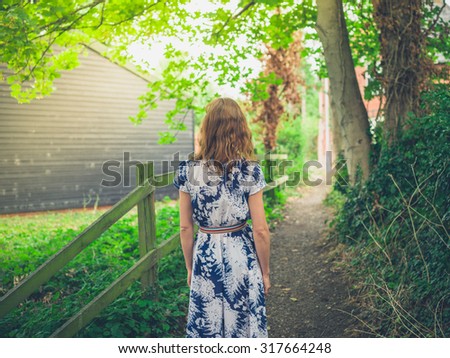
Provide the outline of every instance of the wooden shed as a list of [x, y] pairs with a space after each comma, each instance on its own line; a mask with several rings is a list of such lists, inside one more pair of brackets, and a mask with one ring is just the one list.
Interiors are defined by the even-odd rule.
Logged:
[[[168, 145], [158, 145], [159, 132], [167, 130], [167, 126], [164, 122], [166, 113], [174, 107], [173, 103], [167, 101], [159, 103], [158, 109], [149, 112], [149, 118], [140, 125], [131, 124], [129, 116], [137, 114], [139, 101], [138, 97], [146, 91], [149, 80], [140, 75], [133, 67], [117, 65], [102, 55], [98, 45], [87, 47], [87, 56], [80, 58], [80, 66], [72, 71], [65, 72], [55, 82], [55, 92], [48, 97], [25, 104], [19, 104], [10, 95], [8, 84], [0, 81], [0, 213], [10, 213], [88, 207], [114, 204], [135, 187], [135, 164], [124, 171], [127, 159], [140, 162], [154, 161], [156, 174], [164, 170], [161, 163], [173, 159], [174, 154], [179, 153], [182, 159], [193, 150], [194, 117], [190, 112], [184, 120], [189, 130], [179, 132], [175, 143]], [[101, 180], [112, 181], [111, 170], [121, 174], [121, 181], [115, 186], [104, 185]], [[175, 194], [175, 189], [171, 185], [157, 192], [157, 197]], [[109, 172], [105, 171], [105, 163], [115, 162]]]

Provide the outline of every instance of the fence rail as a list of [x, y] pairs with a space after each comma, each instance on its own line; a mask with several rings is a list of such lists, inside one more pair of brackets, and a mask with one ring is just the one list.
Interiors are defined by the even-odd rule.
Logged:
[[[174, 172], [154, 176], [153, 163], [137, 164], [136, 173], [136, 188], [123, 198], [86, 228], [68, 244], [62, 248], [16, 286], [0, 298], [0, 318], [6, 315], [52, 277], [90, 244], [100, 237], [105, 231], [137, 205], [138, 217], [139, 247], [140, 259], [108, 287], [53, 333], [50, 337], [71, 337], [88, 324], [106, 307], [128, 288], [134, 282], [140, 278], [143, 289], [153, 286], [157, 280], [157, 267], [159, 260], [177, 248], [179, 244], [179, 232], [173, 235], [158, 246], [156, 244], [155, 190], [173, 182]], [[272, 192], [275, 188], [283, 186], [289, 178], [285, 175], [270, 181], [262, 192]], [[287, 155], [280, 154], [265, 156], [267, 170], [267, 162], [271, 163], [279, 159], [286, 159]], [[269, 178], [273, 179], [272, 172], [269, 172]]]

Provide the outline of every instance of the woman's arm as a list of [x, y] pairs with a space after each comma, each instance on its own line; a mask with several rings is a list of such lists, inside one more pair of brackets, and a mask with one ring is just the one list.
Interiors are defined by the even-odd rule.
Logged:
[[191, 199], [189, 194], [180, 190], [179, 192], [180, 196], [179, 207], [180, 205], [180, 239], [185, 261], [186, 267], [188, 273], [187, 280], [188, 285], [190, 286], [191, 277], [192, 271], [193, 249], [194, 237], [194, 231], [192, 215], [192, 208]]
[[270, 286], [270, 277], [269, 279], [270, 271], [269, 265], [270, 255], [270, 232], [266, 220], [263, 201], [263, 191], [261, 190], [256, 193], [249, 196], [248, 202], [252, 221], [253, 233], [258, 259], [261, 267], [263, 278], [265, 295], [268, 293]]

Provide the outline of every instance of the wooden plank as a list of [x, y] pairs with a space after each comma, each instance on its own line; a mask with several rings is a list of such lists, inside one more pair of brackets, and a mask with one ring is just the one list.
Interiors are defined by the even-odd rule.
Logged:
[[[67, 108], [67, 111], [63, 112], [64, 104], [62, 101], [54, 104], [51, 109], [39, 106], [35, 106], [32, 108], [28, 108], [18, 111], [16, 107], [18, 106], [17, 103], [9, 103], [2, 101], [0, 96], [0, 103], [2, 103], [2, 107], [5, 111], [5, 116], [14, 116], [14, 112], [22, 117], [26, 118], [32, 116], [34, 112], [41, 115], [44, 114], [51, 114], [48, 120], [55, 124], [59, 124], [58, 118], [73, 118], [74, 115], [79, 116], [82, 120], [86, 119], [89, 114], [101, 117], [104, 121], [104, 117], [113, 115], [110, 119], [115, 122], [119, 122], [118, 117], [114, 115], [118, 110], [120, 114], [124, 109], [119, 103], [111, 107], [105, 107], [107, 108], [100, 107], [94, 102], [85, 103], [84, 101], [79, 101], [78, 106]], [[149, 116], [152, 117], [159, 114], [160, 122], [161, 124], [164, 114], [164, 107], [159, 107], [149, 112]], [[119, 119], [124, 123], [132, 124], [126, 116]], [[181, 119], [183, 116], [179, 114], [175, 118]], [[101, 104], [105, 105], [104, 100]], [[130, 111], [134, 109], [130, 107]], [[94, 125], [98, 123], [90, 123]], [[145, 121], [142, 122], [144, 125]]]
[[[49, 165], [49, 161], [44, 159], [33, 159], [33, 163], [29, 160], [25, 159], [20, 161], [22, 165], [15, 165], [16, 172], [22, 174], [29, 173], [33, 173], [39, 170], [41, 175]], [[73, 167], [77, 167], [81, 169], [87, 170], [91, 170], [93, 174], [96, 174], [94, 170], [100, 168], [103, 164], [101, 161], [102, 157], [107, 158], [107, 152], [102, 156], [97, 154], [97, 157], [90, 160], [81, 158], [71, 159], [71, 163]], [[67, 160], [58, 160], [52, 159], [51, 164], [56, 166], [52, 170], [60, 170], [57, 165], [67, 164]], [[9, 166], [12, 171], [13, 166], [14, 158], [8, 159], [4, 159], [2, 167]], [[158, 161], [170, 160], [170, 158], [159, 158], [154, 160], [157, 164], [162, 164]], [[144, 156], [144, 154], [135, 156], [139, 157]], [[26, 165], [26, 168], [22, 167]], [[3, 177], [3, 172], [1, 176]], [[36, 177], [33, 178], [37, 179]]]
[[[156, 232], [156, 221], [155, 198], [155, 191], [153, 191], [143, 200], [145, 211], [144, 210], [145, 216], [144, 216], [149, 224], [147, 235], [147, 251], [153, 250], [156, 246], [157, 233]], [[149, 280], [146, 287], [149, 285], [153, 285], [154, 286], [157, 281], [158, 268], [156, 263], [149, 271], [148, 278]], [[153, 163], [148, 163], [144, 165], [147, 169], [147, 179], [154, 179], [154, 170]]]
[[[41, 143], [38, 148], [33, 146], [18, 148], [10, 148], [1, 151], [1, 160], [9, 160], [9, 165], [12, 167], [16, 159], [25, 161], [36, 160], [42, 161], [46, 160], [48, 164], [53, 164], [52, 160], [61, 160], [73, 157], [79, 161], [86, 157], [86, 164], [90, 161], [98, 161], [102, 159], [107, 160], [116, 160], [123, 161], [124, 152], [130, 152], [133, 160], [137, 155], [147, 157], [149, 151], [154, 155], [153, 160], [159, 160], [162, 158], [169, 159], [171, 154], [163, 150], [149, 146], [144, 148], [140, 147], [133, 147], [125, 144], [121, 147], [110, 144], [101, 144], [97, 146], [82, 147], [80, 146], [66, 146], [58, 148], [48, 143]], [[190, 143], [186, 141], [184, 143], [180, 141], [180, 146], [173, 149], [177, 152], [187, 153], [193, 152], [190, 148]], [[46, 156], [50, 153], [51, 158]], [[122, 153], [118, 152], [120, 147]]]
[[[274, 166], [276, 165], [276, 161], [268, 158], [271, 156], [267, 155], [265, 157], [264, 163], [266, 180], [269, 182], [272, 182], [274, 178]], [[268, 197], [273, 200], [275, 199], [275, 190], [270, 190], [267, 194]]]
[[284, 175], [267, 184], [266, 186], [263, 190], [263, 192], [268, 192], [266, 191], [272, 190], [277, 187], [278, 187], [286, 182], [290, 178], [286, 175]]
[[133, 282], [139, 278], [142, 273], [153, 266], [163, 257], [167, 255], [179, 245], [179, 233], [176, 233], [157, 248], [149, 252], [117, 279], [107, 288], [92, 301], [71, 318], [51, 335], [52, 338], [57, 337], [71, 337], [88, 324], [106, 307], [128, 288]]
[[52, 256], [43, 264], [26, 278], [0, 298], [0, 317], [4, 316], [48, 280], [71, 260], [132, 208], [144, 197], [156, 189], [147, 181], [144, 186], [138, 187], [117, 203], [109, 210], [101, 216], [85, 229], [73, 240]]
[[[109, 125], [115, 126], [112, 128], [108, 127], [106, 123], [100, 122], [100, 115], [93, 112], [67, 114], [63, 116], [58, 116], [61, 122], [56, 123], [48, 120], [52, 113], [38, 113], [38, 111], [28, 113], [20, 112], [13, 114], [8, 114], [2, 113], [2, 119], [4, 123], [0, 124], [0, 127], [13, 135], [20, 135], [27, 132], [31, 135], [62, 132], [58, 138], [53, 138], [50, 135], [46, 138], [41, 138], [55, 142], [64, 138], [82, 135], [91, 136], [97, 135], [101, 138], [109, 138], [109, 134], [114, 135], [131, 135], [141, 137], [145, 137], [147, 140], [139, 145], [156, 147], [158, 143], [147, 141], [149, 135], [158, 138], [158, 133], [151, 132], [152, 129], [158, 130], [167, 129], [167, 125], [163, 123], [157, 118], [152, 118], [152, 127], [143, 124], [136, 126], [128, 120], [115, 121]], [[184, 131], [176, 137], [185, 140], [188, 138], [188, 131]], [[43, 125], [39, 127], [33, 126], [32, 120], [37, 121], [37, 116]], [[15, 126], [11, 121], [15, 119], [21, 122]], [[70, 134], [64, 133], [63, 129], [71, 129]], [[76, 119], [77, 126], [68, 123]], [[187, 121], [186, 126], [191, 130], [191, 125]], [[129, 142], [129, 145], [137, 146], [135, 142]], [[94, 142], [88, 144], [97, 144]]]
[[[118, 111], [119, 113], [129, 109], [131, 115], [138, 109], [136, 107], [139, 103], [137, 99], [143, 92], [141, 91], [134, 94], [130, 94], [126, 97], [123, 96], [123, 91], [121, 96], [110, 95], [103, 97], [91, 97], [97, 94], [90, 91], [91, 95], [75, 95], [74, 99], [70, 104], [71, 106], [67, 108], [68, 112], [61, 112], [64, 107], [64, 103], [61, 97], [51, 103], [55, 110], [52, 117], [54, 119], [60, 116], [66, 116], [71, 113], [86, 113], [88, 107], [92, 107], [99, 104], [111, 103], [111, 107], [97, 108], [92, 108], [96, 113], [113, 114]], [[0, 101], [3, 107], [9, 112], [18, 106], [17, 101], [6, 96], [10, 94], [0, 88]], [[20, 111], [20, 113], [26, 113], [30, 111], [37, 111], [41, 113], [50, 113], [49, 108], [37, 102], [33, 102], [30, 104], [24, 104], [21, 106], [30, 106]], [[163, 120], [164, 113], [174, 108], [173, 106], [160, 105], [158, 102], [158, 107], [148, 112], [150, 116], [157, 114]], [[59, 93], [59, 97], [69, 95], [65, 89], [63, 94]], [[86, 82], [84, 86], [80, 86], [80, 90], [86, 90]], [[185, 115], [179, 114], [175, 118], [181, 118]], [[126, 116], [123, 121], [129, 122]], [[56, 96], [56, 92], [51, 96]], [[132, 105], [134, 102], [135, 106]]]
[[[74, 199], [70, 191], [73, 183], [64, 181], [67, 188], [66, 192], [61, 190], [59, 185], [57, 191], [51, 187], [47, 187], [47, 190], [42, 191], [40, 186], [35, 183], [32, 196], [28, 198], [23, 198], [20, 202], [15, 198], [15, 194], [6, 194], [2, 196], [2, 205], [0, 208], [0, 213], [5, 213], [19, 210], [24, 211], [49, 210], [57, 209], [67, 207], [64, 203], [66, 201], [68, 202], [67, 206], [72, 207], [82, 207], [82, 198]], [[98, 193], [100, 197], [98, 205], [108, 205], [111, 203], [115, 203], [132, 190], [130, 187], [122, 187], [118, 188], [110, 187], [105, 187], [102, 191]], [[155, 176], [154, 186], [160, 191], [163, 188], [171, 189], [172, 187], [174, 172], [160, 174]], [[90, 180], [82, 185], [77, 192], [81, 196], [84, 191], [87, 199], [87, 191], [97, 182], [94, 178], [92, 184]], [[94, 194], [88, 207], [91, 207], [96, 200], [96, 196]], [[36, 198], [39, 198], [39, 205], [35, 205]], [[2, 207], [9, 207], [10, 209], [3, 210]], [[19, 196], [25, 195], [19, 191]], [[273, 188], [267, 187], [266, 191]], [[41, 185], [47, 185], [43, 181]], [[84, 178], [90, 178], [90, 175]]]
[[[109, 111], [94, 107], [82, 112], [78, 109], [71, 112], [69, 110], [63, 113], [58, 113], [57, 121], [55, 120], [41, 121], [37, 127], [36, 122], [36, 115], [52, 114], [56, 113], [48, 110], [42, 111], [36, 110], [25, 112], [24, 111], [18, 112], [15, 106], [7, 107], [2, 104], [2, 119], [6, 119], [0, 125], [3, 128], [8, 128], [20, 130], [40, 130], [44, 132], [56, 128], [68, 128], [81, 130], [80, 125], [84, 125], [94, 128], [108, 129], [107, 123], [93, 123], [91, 118], [116, 113], [114, 110]], [[127, 119], [115, 120], [114, 129], [117, 125], [118, 130], [131, 128], [137, 133], [136, 126]], [[152, 123], [151, 129], [155, 126], [167, 129], [167, 125], [160, 121]], [[9, 118], [17, 119], [16, 123], [6, 120]], [[70, 121], [75, 115], [77, 119], [76, 123]], [[191, 128], [191, 122], [187, 122], [186, 125]], [[144, 122], [138, 128], [146, 127]], [[143, 132], [148, 135], [152, 132]], [[68, 121], [61, 121], [65, 119]]]
[[[57, 146], [61, 146], [60, 150], [66, 148], [64, 141], [81, 141], [92, 142], [96, 137], [96, 135], [86, 135], [81, 132], [79, 133], [74, 132], [74, 135], [65, 137], [64, 139], [54, 140], [49, 137], [49, 133], [43, 134], [16, 134], [12, 133], [7, 137], [0, 138], [2, 145], [12, 145], [17, 144], [17, 141], [26, 142], [26, 145], [33, 148], [33, 146], [44, 145], [50, 150], [55, 150]], [[156, 141], [158, 139], [158, 135], [147, 136], [141, 135], [133, 135], [133, 133], [128, 133], [121, 136], [102, 137], [100, 134], [98, 137], [95, 146], [89, 143], [89, 147], [84, 150], [87, 152], [91, 151], [95, 148], [101, 148], [105, 145], [120, 147], [129, 146], [129, 148], [138, 148], [138, 146], [132, 144], [132, 140], [150, 139]], [[83, 149], [82, 145], [72, 144], [72, 148]], [[164, 130], [164, 127], [155, 127], [153, 130]], [[55, 128], [54, 133], [58, 132], [58, 128]], [[160, 150], [160, 152], [167, 152], [164, 150]]]
[[[156, 247], [156, 221], [154, 197], [154, 191], [144, 198], [137, 204], [138, 218], [139, 245], [140, 257], [144, 257], [147, 253]], [[153, 178], [153, 163], [140, 164], [136, 166], [136, 183], [138, 187], [142, 185], [151, 178]], [[156, 264], [152, 269], [144, 271], [141, 276], [141, 282], [143, 290], [155, 284], [157, 279], [157, 268]]]
[[170, 173], [165, 173], [157, 175], [154, 176], [154, 179], [153, 184], [156, 188], [160, 188], [165, 187], [172, 184], [174, 178], [175, 172], [168, 172]]
[[[95, 169], [89, 169], [90, 172], [85, 173], [85, 175], [70, 177], [61, 172], [46, 174], [35, 172], [29, 172], [25, 171], [19, 174], [24, 178], [20, 180], [16, 177], [4, 176], [0, 175], [0, 181], [2, 184], [2, 189], [6, 190], [5, 194], [22, 194], [28, 197], [34, 197], [34, 194], [51, 191], [64, 196], [66, 190], [75, 193], [71, 198], [81, 198], [83, 192], [91, 190], [101, 194], [102, 192], [109, 191], [127, 190], [127, 192], [134, 188], [133, 182], [135, 174], [131, 172], [130, 174], [125, 176], [121, 174], [116, 186], [107, 185], [114, 180], [114, 176], [102, 177], [91, 173]], [[127, 183], [125, 183], [124, 177], [127, 178]], [[118, 177], [117, 170], [114, 175]], [[54, 182], [50, 181], [54, 176]], [[102, 186], [101, 180], [105, 180]], [[23, 185], [18, 186], [16, 182]], [[81, 167], [76, 168], [80, 171]], [[157, 185], [161, 186], [162, 182]], [[35, 180], [33, 183], [33, 176]]]
[[286, 154], [278, 154], [270, 153], [268, 154], [263, 154], [257, 155], [257, 158], [262, 161], [263, 160], [283, 160], [288, 159], [288, 155]]
[[265, 156], [265, 159], [270, 160], [283, 160], [288, 158], [288, 155], [286, 154], [269, 154]]
[[[50, 186], [50, 184], [42, 182], [40, 186], [38, 182], [34, 184], [30, 181], [30, 185], [26, 187], [21, 187], [17, 188], [11, 181], [4, 180], [0, 180], [4, 192], [0, 192], [0, 196], [3, 200], [12, 201], [13, 205], [32, 204], [36, 207], [42, 206], [41, 203], [47, 203], [54, 202], [63, 205], [65, 201], [78, 202], [83, 203], [83, 198], [88, 201], [89, 193], [92, 201], [97, 200], [97, 194], [100, 201], [107, 200], [111, 197], [114, 197], [116, 203], [135, 188], [131, 186], [101, 187], [98, 182], [89, 176], [89, 180], [81, 185], [75, 190], [76, 182], [69, 182], [63, 185], [61, 181]], [[161, 188], [173, 185], [171, 180], [159, 183], [154, 187]], [[77, 195], [73, 195], [74, 190]], [[2, 206], [7, 204], [2, 202]], [[132, 176], [130, 179], [134, 179]]]

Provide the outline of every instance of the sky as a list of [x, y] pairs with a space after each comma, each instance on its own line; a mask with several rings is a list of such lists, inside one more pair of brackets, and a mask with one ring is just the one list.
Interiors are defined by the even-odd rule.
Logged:
[[[150, 73], [157, 75], [167, 61], [164, 55], [165, 46], [170, 43], [178, 50], [186, 52], [195, 59], [200, 53], [225, 54], [225, 49], [218, 47], [214, 48], [204, 44], [199, 40], [193, 43], [186, 42], [176, 38], [160, 37], [156, 41], [153, 39], [147, 43], [134, 43], [128, 50], [133, 56], [137, 64], [150, 71]], [[208, 1], [193, 1], [186, 5], [187, 9], [191, 12], [199, 11], [202, 12], [212, 12], [220, 7], [229, 9], [234, 12], [239, 8], [240, 1], [232, 0], [224, 4], [213, 4]], [[221, 96], [227, 96], [238, 99], [243, 99], [243, 95], [240, 92], [240, 88], [244, 83], [244, 78], [234, 88], [230, 85], [223, 85], [221, 86], [216, 83], [217, 74], [211, 69], [206, 72], [211, 81], [213, 89], [218, 92]], [[252, 69], [252, 73], [250, 77], [256, 77], [262, 70], [261, 62], [255, 57], [240, 61], [244, 73], [247, 69]], [[242, 46], [247, 46], [245, 36], [240, 36], [235, 41]], [[307, 60], [314, 70], [316, 66], [314, 57]], [[304, 44], [311, 47], [320, 46], [320, 43], [309, 42]], [[194, 20], [190, 20], [191, 24], [196, 26]], [[312, 29], [306, 29], [303, 31], [315, 31]], [[201, 24], [207, 26], [209, 24]]]
[[[158, 70], [163, 67], [165, 62], [164, 51], [166, 44], [170, 42], [176, 49], [184, 51], [194, 58], [200, 53], [211, 52], [218, 54], [223, 53], [224, 50], [219, 48], [212, 48], [200, 42], [194, 43], [184, 43], [177, 39], [171, 38], [161, 38], [158, 43], [153, 42], [151, 46], [143, 44], [135, 43], [129, 48], [129, 52], [133, 55], [137, 63], [144, 67], [145, 61], [151, 66], [146, 68], [152, 73], [158, 73]], [[234, 88], [229, 85], [222, 85], [214, 84], [217, 77], [215, 72], [210, 68], [207, 72], [208, 77], [211, 78], [214, 89], [222, 96], [228, 96], [234, 98], [242, 98], [239, 88], [243, 84], [243, 80], [238, 84], [237, 88]], [[255, 78], [261, 70], [261, 62], [254, 58], [240, 62], [243, 68], [252, 68]]]

